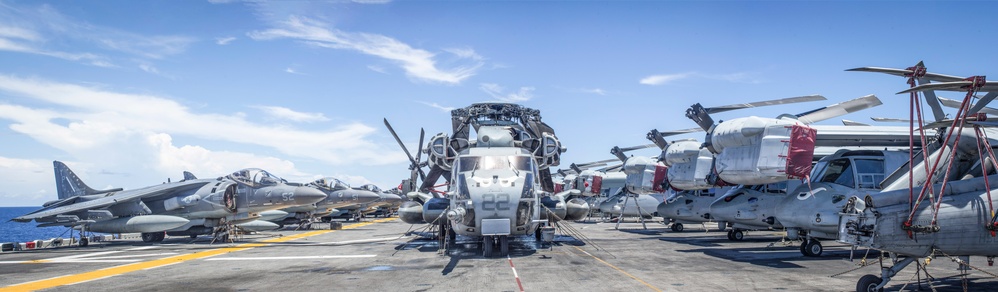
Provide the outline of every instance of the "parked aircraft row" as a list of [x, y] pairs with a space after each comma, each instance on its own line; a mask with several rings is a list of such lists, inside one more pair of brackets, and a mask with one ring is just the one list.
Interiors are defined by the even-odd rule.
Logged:
[[[890, 253], [895, 265], [883, 268], [880, 276], [866, 275], [857, 281], [857, 291], [879, 291], [903, 268], [922, 257], [945, 255], [960, 263], [968, 271], [970, 255], [986, 256], [992, 260], [998, 253], [998, 220], [990, 182], [997, 180], [994, 150], [996, 132], [986, 113], [995, 111], [985, 106], [998, 95], [998, 83], [985, 81], [983, 76], [959, 77], [927, 72], [922, 62], [906, 69], [863, 67], [851, 71], [877, 72], [906, 77], [911, 88], [900, 93], [909, 93], [912, 100], [908, 127], [874, 126], [852, 122], [847, 126], [824, 126], [811, 123], [881, 104], [873, 95], [794, 115], [783, 115], [776, 118], [745, 117], [714, 124], [710, 114], [736, 107], [768, 105], [804, 99], [813, 100], [813, 96], [713, 108], [694, 104], [686, 114], [706, 132], [703, 143], [690, 139], [667, 142], [662, 132], [653, 130], [646, 136], [663, 150], [659, 157], [630, 157], [623, 164], [624, 188], [637, 195], [670, 193], [656, 209], [679, 232], [684, 223], [720, 222], [729, 229], [728, 239], [741, 240], [744, 230], [785, 230], [789, 240], [801, 240], [801, 254], [818, 257], [822, 251], [820, 240], [832, 240]], [[566, 188], [586, 188], [606, 177], [620, 180], [612, 172], [589, 171], [583, 181], [583, 173], [563, 173]], [[936, 97], [935, 90], [963, 92], [967, 96], [957, 101]], [[933, 118], [927, 121], [922, 116], [923, 104]], [[957, 113], [947, 116], [943, 107], [955, 107]]]
[[[86, 184], [61, 161], [53, 161], [58, 200], [46, 202], [41, 209], [12, 219], [19, 222], [37, 221], [41, 226], [64, 226], [80, 230], [81, 234], [89, 232], [114, 233], [141, 233], [144, 242], [160, 242], [168, 235], [196, 237], [200, 235], [213, 235], [218, 239], [227, 240], [232, 227], [247, 231], [259, 231], [275, 229], [285, 224], [307, 224], [342, 209], [357, 218], [378, 208], [396, 208], [402, 201], [398, 195], [382, 192], [373, 185], [355, 189], [335, 178], [324, 178], [306, 184], [291, 183], [264, 170], [255, 168], [243, 169], [222, 177], [210, 179], [199, 179], [185, 171], [183, 180], [158, 184], [142, 188], [127, 190], [118, 189], [96, 190]], [[86, 236], [81, 236], [81, 245], [87, 245]]]

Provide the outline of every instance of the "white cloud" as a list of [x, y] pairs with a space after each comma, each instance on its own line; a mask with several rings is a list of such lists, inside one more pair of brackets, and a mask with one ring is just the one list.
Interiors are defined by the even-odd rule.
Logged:
[[323, 113], [312, 113], [298, 112], [285, 107], [273, 106], [253, 106], [253, 107], [261, 110], [268, 116], [272, 118], [287, 120], [298, 122], [312, 122], [329, 121], [329, 118], [325, 117]]
[[303, 73], [299, 72], [295, 69], [291, 67], [289, 67], [284, 70], [287, 73], [301, 75], [306, 75]]
[[437, 103], [433, 102], [433, 103], [421, 101], [418, 101], [419, 103], [435, 108], [448, 113], [453, 110], [456, 108], [454, 107], [443, 106]]
[[639, 84], [652, 85], [661, 85], [670, 83], [678, 80], [690, 78], [699, 78], [725, 81], [735, 83], [744, 83], [757, 84], [763, 82], [754, 73], [742, 72], [726, 74], [708, 74], [696, 72], [687, 72], [687, 73], [656, 75], [649, 76], [641, 79]]
[[280, 22], [279, 27], [261, 31], [255, 31], [247, 34], [255, 40], [268, 40], [285, 38], [296, 39], [318, 47], [351, 50], [386, 59], [397, 63], [406, 73], [410, 78], [420, 81], [450, 84], [459, 84], [464, 80], [476, 74], [483, 64], [482, 58], [469, 49], [449, 49], [444, 51], [456, 58], [454, 61], [462, 64], [446, 68], [438, 68], [438, 55], [421, 49], [416, 49], [396, 39], [382, 35], [366, 33], [355, 33], [329, 28], [326, 24], [303, 17], [292, 16], [286, 21]]
[[144, 71], [150, 73], [154, 74], [158, 74], [160, 73], [158, 70], [158, 69], [151, 65], [142, 63], [144, 64], [139, 64], [139, 68]]
[[640, 84], [651, 85], [660, 85], [668, 83], [674, 81], [687, 78], [692, 74], [690, 73], [681, 73], [679, 74], [655, 75], [650, 76], [643, 78], [639, 81]]
[[221, 45], [226, 45], [237, 39], [238, 38], [230, 36], [228, 37], [224, 37], [216, 38], [216, 44]]
[[387, 74], [387, 72], [383, 67], [375, 65], [368, 65], [367, 68], [373, 71], [384, 74]]
[[173, 35], [143, 35], [95, 25], [67, 17], [48, 5], [28, 6], [16, 6], [8, 4], [0, 4], [0, 50], [48, 56], [103, 67], [116, 67], [108, 56], [91, 52], [69, 52], [88, 47], [105, 50], [111, 53], [123, 53], [144, 58], [159, 59], [184, 52], [196, 40], [190, 37]]
[[[142, 137], [161, 133], [186, 136], [216, 141], [271, 148], [287, 155], [314, 159], [336, 165], [347, 164], [378, 165], [401, 162], [405, 157], [368, 140], [368, 136], [375, 132], [375, 128], [359, 123], [345, 123], [324, 131], [308, 131], [281, 125], [254, 123], [237, 114], [228, 115], [209, 113], [196, 113], [175, 101], [155, 96], [113, 92], [90, 87], [0, 75], [0, 92], [30, 98], [64, 110], [57, 111], [0, 103], [0, 119], [12, 120], [11, 129], [55, 148], [74, 153], [91, 150], [97, 154], [108, 153], [107, 147], [127, 147], [129, 141]], [[52, 119], [62, 119], [58, 125]], [[129, 157], [115, 155], [121, 160]]]
[[513, 103], [528, 101], [533, 98], [532, 92], [536, 89], [533, 87], [522, 87], [516, 92], [504, 93], [505, 89], [497, 84], [489, 83], [482, 83], [479, 88], [488, 94], [493, 98], [499, 101]]
[[604, 96], [608, 94], [607, 93], [605, 90], [598, 88], [589, 89], [587, 88], [583, 88], [579, 90], [585, 93], [588, 93], [595, 94]]

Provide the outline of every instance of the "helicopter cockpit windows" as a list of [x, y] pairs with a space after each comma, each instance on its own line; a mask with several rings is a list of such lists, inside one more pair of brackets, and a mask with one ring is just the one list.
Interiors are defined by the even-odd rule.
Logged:
[[869, 159], [855, 159], [854, 162], [856, 166], [857, 177], [859, 178], [858, 183], [858, 188], [863, 189], [880, 189], [880, 182], [884, 180], [885, 176], [885, 168], [883, 160]]
[[534, 161], [532, 157], [528, 156], [464, 156], [459, 159], [459, 172], [466, 172], [476, 170], [492, 170], [513, 169], [519, 171], [533, 171], [534, 167], [533, 163]]
[[825, 182], [837, 184], [852, 188], [856, 187], [855, 182], [855, 176], [851, 161], [850, 159], [844, 158], [840, 159], [835, 159], [827, 162], [827, 165], [824, 167], [823, 172], [818, 175], [818, 182]]

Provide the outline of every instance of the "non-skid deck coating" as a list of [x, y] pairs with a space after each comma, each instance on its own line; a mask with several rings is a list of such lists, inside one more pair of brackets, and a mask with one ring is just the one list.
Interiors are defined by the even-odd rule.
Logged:
[[[878, 263], [838, 276], [830, 277], [856, 267], [866, 250], [855, 251], [856, 261], [849, 262], [849, 247], [827, 242], [824, 256], [815, 258], [801, 256], [797, 244], [779, 244], [780, 235], [775, 232], [750, 232], [742, 242], [730, 242], [723, 232], [707, 232], [690, 228], [681, 233], [673, 232], [661, 224], [650, 224], [646, 231], [638, 223], [623, 223], [620, 230], [614, 230], [614, 223], [570, 223], [596, 245], [588, 244], [560, 234], [553, 245], [540, 244], [531, 238], [520, 238], [511, 242], [510, 257], [482, 258], [478, 243], [460, 236], [454, 249], [446, 253], [438, 248], [436, 240], [404, 235], [407, 231], [419, 229], [394, 218], [344, 225], [344, 230], [278, 231], [245, 236], [234, 244], [208, 244], [203, 238], [191, 244], [189, 238], [169, 238], [161, 244], [148, 244], [137, 241], [121, 241], [81, 248], [64, 248], [0, 254], [0, 291], [20, 291], [38, 289], [53, 291], [323, 291], [331, 290], [360, 291], [804, 291], [854, 291], [857, 279], [865, 274], [879, 274]], [[942, 279], [932, 283], [938, 291], [962, 291], [957, 265], [944, 257], [936, 257], [928, 266], [929, 274]], [[970, 291], [998, 290], [998, 280], [982, 272], [972, 271], [968, 277]], [[916, 273], [913, 264], [894, 279], [887, 291], [900, 290]], [[988, 267], [984, 257], [972, 257], [972, 265], [991, 273], [998, 273], [998, 267]], [[913, 279], [905, 289], [915, 291], [917, 283]], [[875, 252], [871, 252], [868, 261], [876, 261]], [[924, 282], [921, 290], [932, 290]]]

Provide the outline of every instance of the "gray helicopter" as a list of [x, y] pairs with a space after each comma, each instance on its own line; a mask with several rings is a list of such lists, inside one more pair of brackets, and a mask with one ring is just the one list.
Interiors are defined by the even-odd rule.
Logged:
[[[930, 142], [918, 153], [912, 152], [913, 161], [899, 169], [882, 183], [883, 190], [875, 195], [849, 197], [841, 213], [838, 241], [887, 252], [894, 265], [888, 267], [881, 266], [881, 276], [865, 275], [857, 282], [857, 291], [880, 291], [903, 269], [914, 262], [921, 268], [923, 257], [945, 256], [960, 264], [961, 270], [965, 272], [970, 269], [969, 256], [987, 256], [990, 264], [998, 253], [996, 201], [991, 194], [998, 191], [990, 182], [997, 180], [994, 151], [998, 131], [988, 128], [996, 125], [981, 112], [985, 105], [998, 96], [998, 82], [987, 82], [982, 75], [967, 78], [931, 73], [920, 63], [905, 69], [867, 67], [855, 69], [851, 71], [879, 72], [906, 77], [911, 88], [900, 93], [911, 93], [913, 107], [920, 104], [923, 97], [930, 107], [935, 107], [933, 90], [945, 90], [967, 92], [953, 120], [942, 120], [937, 115], [937, 121], [920, 128], [945, 127], [934, 137], [919, 136], [920, 129], [912, 133], [912, 140], [923, 139]], [[988, 92], [982, 98], [974, 95], [979, 92]], [[912, 123], [922, 124], [921, 116]]]
[[[542, 121], [538, 110], [507, 103], [479, 103], [451, 111], [452, 135], [441, 133], [431, 138], [427, 146], [427, 162], [419, 161], [423, 151], [422, 134], [416, 158], [410, 154], [386, 119], [386, 125], [410, 159], [410, 179], [403, 182], [403, 190], [412, 201], [404, 202], [399, 209], [399, 217], [406, 223], [429, 223], [439, 226], [438, 241], [447, 247], [458, 235], [480, 238], [484, 257], [493, 257], [498, 246], [498, 255], [509, 255], [509, 237], [534, 234], [539, 237], [538, 227], [546, 220], [572, 219], [557, 216], [556, 210], [559, 204], [567, 208], [564, 199], [572, 190], [553, 195], [554, 185], [549, 167], [560, 165], [560, 155], [564, 151], [552, 128]], [[441, 176], [448, 180], [447, 191], [437, 191], [433, 189]], [[416, 184], [417, 174], [423, 180], [417, 189]], [[473, 127], [477, 136], [472, 140], [470, 133]], [[428, 174], [422, 171], [423, 166], [430, 168]], [[587, 208], [578, 212], [583, 215], [589, 212]]]

